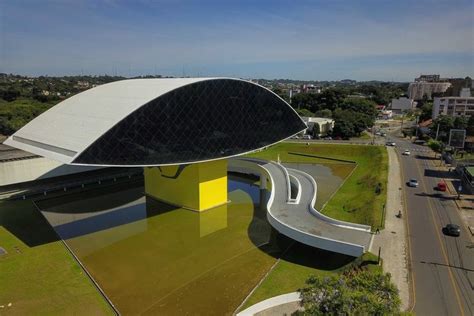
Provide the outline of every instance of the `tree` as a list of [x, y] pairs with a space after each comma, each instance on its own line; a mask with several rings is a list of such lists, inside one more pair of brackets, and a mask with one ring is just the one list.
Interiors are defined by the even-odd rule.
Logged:
[[305, 310], [297, 313], [301, 315], [391, 315], [399, 313], [400, 305], [400, 300], [397, 288], [391, 281], [390, 273], [384, 274], [380, 272], [369, 272], [368, 269], [340, 275], [322, 276], [316, 277], [312, 276], [306, 282], [306, 287], [298, 290], [301, 298], [301, 304]]
[[320, 131], [320, 127], [318, 123], [315, 123], [313, 126], [312, 135], [313, 133], [313, 138], [319, 138]]
[[332, 111], [333, 111], [341, 104], [344, 99], [346, 95], [344, 92], [338, 89], [327, 89], [322, 91], [322, 93], [315, 95], [317, 104], [318, 104], [319, 109], [313, 111], [315, 112], [321, 109], [328, 109]]
[[474, 115], [471, 115], [468, 121], [467, 125], [466, 132], [468, 136], [474, 136]]
[[296, 111], [300, 116], [305, 117], [313, 117], [314, 115], [314, 113], [313, 113], [307, 109], [305, 108], [301, 109], [296, 109]]
[[272, 91], [273, 92], [279, 96], [280, 97], [287, 102], [290, 102], [289, 95], [286, 93], [281, 89], [277, 87], [275, 88], [273, 88]]
[[9, 88], [9, 89], [3, 92], [3, 94], [2, 98], [6, 101], [11, 102], [16, 100], [20, 95], [20, 91], [14, 88]]
[[309, 110], [314, 113], [315, 111], [319, 110], [319, 108], [317, 104], [316, 96], [314, 94], [306, 93], [300, 93], [293, 96], [292, 99], [291, 103], [292, 107], [296, 109], [300, 109], [304, 108]]
[[468, 125], [468, 118], [465, 116], [460, 116], [456, 117], [453, 123], [455, 129], [466, 129]]
[[349, 138], [355, 136], [359, 136], [363, 131], [369, 127], [373, 126], [374, 122], [374, 117], [361, 112], [357, 112], [353, 110], [348, 110], [337, 108], [333, 113], [333, 117], [335, 121], [335, 124], [333, 132], [334, 136], [339, 136], [343, 138]]
[[419, 119], [421, 122], [424, 121], [428, 120], [432, 118], [432, 112], [433, 104], [432, 102], [428, 102], [424, 104], [423, 105], [421, 108], [421, 113]]
[[443, 140], [447, 140], [450, 130], [454, 128], [454, 118], [450, 116], [446, 115], [439, 115], [433, 123], [434, 128], [435, 132], [438, 127], [439, 124], [439, 138]]
[[342, 103], [340, 107], [345, 110], [350, 110], [355, 112], [362, 113], [375, 118], [377, 114], [376, 105], [376, 103], [370, 100], [357, 98], [346, 98]]
[[437, 153], [441, 152], [442, 148], [442, 143], [436, 140], [430, 139], [427, 144], [429, 148], [431, 148], [435, 153], [439, 152]]
[[315, 114], [315, 117], [330, 118], [332, 117], [332, 111], [328, 109], [323, 109], [319, 111], [318, 110]]
[[333, 131], [333, 135], [342, 137], [343, 138], [349, 138], [355, 135], [355, 130], [353, 121], [352, 112], [348, 111], [343, 111], [339, 109], [338, 108], [335, 112], [335, 116], [334, 117], [335, 119]]

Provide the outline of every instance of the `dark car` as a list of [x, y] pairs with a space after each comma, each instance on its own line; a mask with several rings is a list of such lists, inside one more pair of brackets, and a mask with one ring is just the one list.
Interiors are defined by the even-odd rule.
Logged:
[[454, 236], [460, 236], [460, 226], [455, 224], [447, 224], [443, 229], [443, 233], [447, 235]]

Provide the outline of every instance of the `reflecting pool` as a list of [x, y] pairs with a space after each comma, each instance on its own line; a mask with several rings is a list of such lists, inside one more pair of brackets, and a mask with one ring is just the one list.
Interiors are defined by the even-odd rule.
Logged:
[[260, 190], [252, 181], [230, 177], [228, 186], [230, 203], [202, 213], [172, 207], [143, 196], [143, 187], [140, 183], [119, 191], [106, 189], [101, 192], [82, 193], [38, 203], [44, 215], [81, 261], [120, 312], [124, 314], [231, 314], [276, 261], [280, 248], [275, 241], [275, 235], [267, 222], [265, 211], [259, 208]]
[[[36, 203], [46, 218], [79, 259], [115, 306], [122, 314], [177, 315], [217, 315], [232, 314], [249, 293], [269, 270], [289, 244], [287, 239], [275, 232], [267, 222], [265, 209], [260, 206], [261, 194], [269, 194], [264, 191], [260, 191], [254, 180], [230, 175], [228, 187], [230, 203], [201, 213], [171, 206], [146, 197], [142, 181], [112, 186], [41, 201]], [[306, 164], [287, 164], [291, 167], [303, 170], [319, 178], [317, 205], [322, 205], [339, 186], [343, 178], [335, 175], [331, 167]]]

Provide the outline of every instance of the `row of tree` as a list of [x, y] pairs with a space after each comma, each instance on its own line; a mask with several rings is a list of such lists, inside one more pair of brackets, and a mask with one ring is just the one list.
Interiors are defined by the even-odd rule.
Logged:
[[454, 117], [446, 115], [440, 115], [433, 121], [432, 128], [432, 134], [438, 132], [438, 139], [446, 143], [449, 139], [449, 134], [451, 129], [462, 129], [466, 130], [466, 134], [470, 136], [474, 136], [474, 116], [466, 117], [468, 116], [460, 116]]
[[375, 120], [377, 113], [375, 101], [370, 99], [351, 97], [345, 94], [343, 91], [335, 89], [328, 89], [319, 94], [307, 93], [301, 93], [294, 96], [291, 104], [301, 116], [310, 116], [332, 118], [336, 121], [333, 131], [333, 135], [346, 139], [351, 137], [358, 136], [366, 129], [374, 125]]
[[395, 315], [400, 314], [400, 300], [398, 290], [391, 280], [390, 274], [384, 274], [380, 272], [371, 272], [367, 270], [363, 270], [339, 275], [319, 276], [320, 277], [312, 276], [306, 282], [306, 286], [299, 290], [301, 301], [304, 311], [295, 313], [297, 315]]

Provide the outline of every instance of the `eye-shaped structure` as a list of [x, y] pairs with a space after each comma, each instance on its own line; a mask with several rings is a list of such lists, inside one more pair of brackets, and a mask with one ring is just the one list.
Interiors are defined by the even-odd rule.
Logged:
[[109, 166], [149, 166], [187, 164], [231, 157], [253, 151], [291, 137], [305, 129], [306, 125], [287, 103], [271, 91], [257, 84], [239, 79], [219, 78], [169, 78], [163, 79], [136, 79], [119, 81], [99, 86], [78, 94], [60, 103], [33, 120], [8, 139], [5, 144], [69, 164]]

